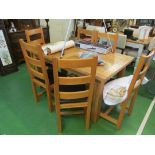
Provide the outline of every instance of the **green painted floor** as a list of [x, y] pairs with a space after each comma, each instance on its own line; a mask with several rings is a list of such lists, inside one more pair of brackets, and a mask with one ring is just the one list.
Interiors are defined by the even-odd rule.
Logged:
[[154, 106], [150, 116], [147, 122], [142, 134], [145, 135], [155, 135], [155, 106]]
[[[38, 104], [35, 103], [34, 98], [31, 87], [31, 83], [25, 64], [19, 65], [19, 71], [6, 76], [0, 76], [0, 134], [13, 135], [21, 135], [25, 134], [36, 135], [49, 135], [58, 134], [57, 129], [56, 119], [56, 115], [55, 111], [51, 113], [48, 110], [46, 96], [43, 96]], [[137, 131], [150, 104], [153, 98], [153, 95], [150, 95], [147, 91], [147, 87], [143, 85], [140, 89], [132, 115], [129, 118], [126, 114], [121, 129], [119, 130], [112, 124], [108, 122], [101, 118], [100, 117], [96, 124], [92, 123], [89, 131], [85, 130], [84, 117], [81, 115], [77, 116], [65, 116], [63, 119], [63, 130], [62, 134], [73, 134], [80, 135], [78, 134], [86, 135], [95, 134], [95, 135], [99, 134], [106, 135], [134, 135]], [[154, 108], [147, 126], [143, 134], [155, 134], [155, 121], [151, 118], [155, 118], [155, 108]], [[130, 67], [127, 71], [127, 74], [131, 73], [132, 69]]]

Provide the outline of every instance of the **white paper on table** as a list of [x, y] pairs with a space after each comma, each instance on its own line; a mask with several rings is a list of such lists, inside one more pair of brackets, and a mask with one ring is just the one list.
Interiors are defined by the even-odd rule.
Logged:
[[[50, 50], [50, 53], [55, 53], [61, 51], [64, 45], [64, 41], [59, 41], [61, 42], [57, 42], [53, 44], [51, 43], [44, 45], [42, 47], [43, 50], [45, 55], [47, 55]], [[65, 47], [65, 49], [70, 48], [74, 46], [75, 46], [75, 44], [73, 40], [69, 40], [71, 41], [67, 41]]]

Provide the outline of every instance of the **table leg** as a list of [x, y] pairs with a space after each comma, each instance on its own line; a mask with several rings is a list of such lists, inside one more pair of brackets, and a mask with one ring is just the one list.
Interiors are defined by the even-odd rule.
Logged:
[[126, 67], [120, 71], [117, 76], [118, 76], [118, 78], [125, 76]]
[[102, 98], [103, 95], [103, 91], [104, 83], [99, 81], [96, 81], [94, 93], [95, 93], [94, 96], [93, 102], [92, 111], [91, 117], [93, 122], [95, 123], [97, 121], [100, 111], [101, 107], [101, 103], [103, 100], [103, 96]]

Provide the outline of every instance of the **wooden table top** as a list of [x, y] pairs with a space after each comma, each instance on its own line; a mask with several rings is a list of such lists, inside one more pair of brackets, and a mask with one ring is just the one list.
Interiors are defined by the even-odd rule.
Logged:
[[[96, 80], [97, 79], [104, 82], [108, 81], [109, 79], [118, 73], [133, 61], [134, 57], [129, 56], [120, 54], [118, 53], [109, 53], [105, 55], [101, 54], [99, 54], [100, 58], [104, 61], [104, 65], [100, 66], [97, 66], [96, 76]], [[85, 50], [78, 48], [73, 48], [66, 49], [64, 53], [66, 54], [63, 57], [63, 59], [80, 59], [79, 56], [80, 52], [84, 52]], [[80, 68], [72, 70], [75, 71], [81, 74], [89, 74], [90, 72], [89, 68]], [[50, 61], [53, 56], [60, 58], [60, 52], [55, 53], [44, 57], [49, 61]]]
[[[148, 45], [150, 42], [152, 38], [153, 37], [148, 37], [148, 39], [139, 40], [135, 40], [129, 39], [127, 37], [127, 42], [135, 43], [140, 44]], [[134, 35], [134, 37], [138, 38], [139, 37]], [[125, 34], [123, 33], [119, 32], [121, 33], [119, 34]]]
[[150, 42], [152, 38], [152, 37], [147, 38], [149, 39], [137, 40], [127, 39], [127, 43], [128, 42], [140, 44], [148, 45]]

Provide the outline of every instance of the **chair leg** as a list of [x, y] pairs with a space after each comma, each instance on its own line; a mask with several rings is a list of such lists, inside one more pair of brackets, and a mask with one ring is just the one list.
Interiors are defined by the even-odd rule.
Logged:
[[49, 109], [51, 111], [53, 111], [54, 108], [53, 107], [51, 93], [50, 88], [46, 88], [47, 97]]
[[62, 127], [61, 116], [59, 116], [58, 119], [58, 132], [61, 133], [62, 131]]
[[138, 90], [139, 89], [137, 89], [131, 99], [130, 104], [128, 110], [128, 115], [130, 115], [133, 109], [133, 108], [136, 98]]
[[61, 133], [62, 131], [62, 123], [60, 111], [59, 109], [57, 112], [57, 120], [58, 132]]
[[90, 126], [90, 118], [91, 106], [89, 106], [87, 107], [86, 116], [86, 129], [88, 130]]
[[37, 93], [36, 84], [35, 85], [32, 81], [32, 89], [34, 94], [35, 100], [37, 103], [39, 101], [39, 97]]
[[122, 49], [121, 54], [124, 54], [124, 49]]
[[85, 119], [86, 121], [87, 113], [87, 107], [84, 107], [84, 111]]
[[126, 110], [126, 103], [122, 103], [121, 108], [121, 109], [118, 119], [117, 124], [117, 128], [120, 129], [124, 116], [124, 114]]

